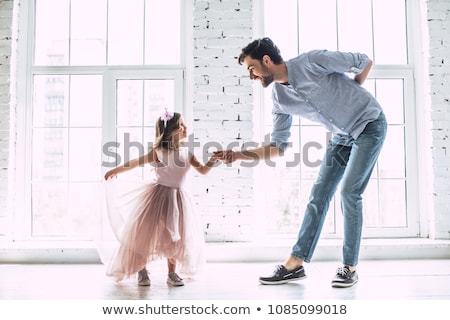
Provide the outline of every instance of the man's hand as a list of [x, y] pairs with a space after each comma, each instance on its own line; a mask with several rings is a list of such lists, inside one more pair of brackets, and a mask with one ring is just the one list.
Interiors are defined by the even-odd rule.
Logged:
[[226, 150], [222, 151], [216, 151], [214, 152], [214, 156], [219, 160], [226, 164], [234, 162], [236, 159], [235, 155], [234, 157], [234, 152], [230, 150]]

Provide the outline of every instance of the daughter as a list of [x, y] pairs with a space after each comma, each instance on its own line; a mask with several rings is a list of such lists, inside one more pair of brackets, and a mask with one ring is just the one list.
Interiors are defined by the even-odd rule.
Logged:
[[153, 147], [148, 154], [128, 162], [109, 171], [105, 175], [105, 180], [109, 180], [119, 174], [148, 163], [155, 167], [156, 180], [144, 186], [136, 198], [134, 208], [131, 212], [120, 237], [120, 246], [107, 271], [107, 275], [112, 276], [118, 281], [138, 272], [138, 285], [143, 286], [150, 286], [150, 280], [146, 268], [147, 262], [163, 257], [167, 258], [168, 270], [167, 283], [174, 286], [183, 286], [184, 282], [176, 272], [177, 264], [184, 273], [195, 273], [203, 261], [202, 249], [204, 244], [203, 233], [198, 215], [193, 211], [189, 196], [184, 188], [185, 178], [191, 166], [201, 174], [207, 174], [217, 161], [217, 157], [212, 156], [205, 165], [201, 164], [194, 154], [190, 153], [187, 148], [183, 148], [181, 143], [187, 136], [187, 129], [182, 117], [179, 113], [172, 113], [167, 111], [156, 122], [156, 139]]

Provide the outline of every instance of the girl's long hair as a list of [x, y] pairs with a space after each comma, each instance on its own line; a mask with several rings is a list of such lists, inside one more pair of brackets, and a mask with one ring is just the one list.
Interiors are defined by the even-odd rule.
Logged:
[[176, 112], [175, 111], [173, 117], [169, 120], [165, 122], [159, 118], [156, 122], [155, 127], [155, 141], [153, 147], [154, 149], [161, 148], [175, 150], [179, 150], [180, 144], [179, 146], [179, 141], [175, 142], [173, 138], [173, 132], [179, 129], [181, 125], [180, 121], [181, 119], [181, 114]]

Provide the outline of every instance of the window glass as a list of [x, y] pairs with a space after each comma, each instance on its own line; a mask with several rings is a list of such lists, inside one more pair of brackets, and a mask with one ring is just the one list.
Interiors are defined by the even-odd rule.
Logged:
[[68, 167], [69, 171], [69, 177], [70, 181], [97, 181], [101, 175], [101, 128], [71, 128], [70, 132], [69, 147], [69, 163]]
[[337, 2], [338, 16], [338, 46], [340, 51], [353, 52], [359, 52], [367, 54], [369, 57], [373, 57], [372, 24], [371, 0], [340, 0]]
[[32, 192], [32, 212], [33, 212], [31, 225], [32, 229], [31, 236], [64, 236], [67, 232], [67, 221], [66, 219], [69, 205], [68, 198], [68, 186], [66, 182], [54, 182], [34, 181], [31, 186]]
[[67, 181], [68, 177], [67, 173], [68, 159], [68, 132], [67, 128], [34, 128], [33, 131], [32, 142], [33, 146], [32, 151], [32, 175], [33, 181], [51, 181], [60, 180]]
[[373, 14], [374, 36], [374, 62], [377, 64], [407, 64], [407, 53], [405, 4], [405, 0], [394, 0], [390, 1], [380, 0], [373, 0]]
[[[298, 42], [296, 37], [288, 37], [287, 34], [296, 34], [297, 26], [297, 0], [284, 0], [281, 6], [279, 0], [264, 0], [264, 36], [270, 37], [277, 45], [278, 47], [283, 49], [281, 53], [284, 60], [286, 60], [295, 57], [298, 51]], [[283, 28], [280, 28], [280, 19], [274, 17], [282, 17], [283, 23]]]
[[130, 0], [126, 1], [116, 0], [35, 0], [35, 27], [34, 50], [34, 65], [45, 66], [60, 66], [125, 65], [159, 65], [163, 64], [176, 65], [181, 64], [181, 52], [182, 38], [181, 34], [182, 10], [180, 0]]
[[[367, 79], [363, 86], [377, 98], [385, 112], [388, 122], [388, 135], [364, 195], [364, 227], [378, 229], [393, 227], [406, 228], [409, 217], [406, 210], [407, 198], [406, 146], [407, 126], [405, 115], [405, 108], [412, 108], [405, 105], [405, 79], [409, 79], [411, 73], [404, 72], [407, 59], [406, 9], [404, 0], [396, 0], [389, 2], [378, 0], [327, 0], [311, 1], [305, 0], [287, 1], [285, 6], [280, 6], [279, 2], [272, 0], [264, 0], [264, 35], [271, 37], [278, 46], [285, 60], [309, 50], [324, 49], [366, 53], [377, 64], [389, 65], [383, 72], [389, 77], [383, 78]], [[266, 229], [268, 233], [296, 233], [299, 227], [297, 219], [302, 219], [312, 186], [318, 174], [323, 155], [331, 135], [324, 127], [305, 119], [294, 116], [290, 139], [296, 151], [288, 151], [284, 158], [283, 165], [266, 171], [273, 179], [272, 184], [277, 185], [276, 179], [286, 182], [282, 186], [260, 192], [266, 204]], [[342, 229], [335, 226], [342, 223], [339, 188], [331, 203], [324, 227], [324, 234], [342, 236]], [[263, 93], [264, 105], [264, 134], [270, 133], [272, 128], [272, 115], [271, 88], [266, 88]], [[300, 154], [300, 163], [296, 168], [286, 167], [286, 158], [291, 152]], [[293, 195], [301, 201], [286, 206], [289, 197]], [[286, 17], [287, 23], [279, 24], [279, 16]], [[294, 8], [298, 8], [297, 16], [291, 14]], [[294, 226], [290, 230], [287, 225]], [[301, 210], [297, 214], [294, 210]], [[400, 64], [401, 68], [395, 68]]]
[[113, 65], [136, 65], [143, 64], [144, 42], [144, 4], [143, 0], [130, 0], [126, 1], [118, 0], [109, 0], [108, 5], [108, 64]]
[[168, 39], [180, 39], [181, 23], [181, 17], [180, 0], [167, 0], [163, 1], [157, 0], [146, 0], [145, 11], [145, 64], [180, 64], [180, 41], [168, 41]]
[[107, 8], [107, 0], [77, 0], [71, 1], [70, 22], [71, 41], [70, 44], [70, 65], [104, 65], [106, 62], [106, 48]]
[[70, 125], [76, 127], [89, 127], [93, 126], [98, 127], [102, 127], [102, 76], [94, 75], [72, 75], [70, 82]]
[[305, 52], [311, 50], [319, 49], [336, 50], [337, 48], [337, 34], [336, 11], [336, 0], [319, 0], [315, 1], [305, 0], [299, 0], [298, 9], [298, 26], [299, 52]]
[[36, 0], [35, 29], [35, 50], [34, 63], [37, 65], [68, 65], [69, 61], [69, 34], [70, 0]]
[[33, 118], [33, 126], [38, 127], [58, 127], [67, 126], [68, 120], [68, 102], [67, 95], [69, 88], [69, 77], [64, 75], [36, 75], [33, 79], [33, 84], [34, 88], [33, 93], [33, 106], [32, 110]]
[[[91, 239], [100, 211], [98, 197], [105, 167], [101, 165], [117, 160], [117, 165], [146, 153], [154, 140], [156, 119], [164, 108], [175, 109], [175, 91], [182, 92], [181, 73], [182, 27], [182, 0], [159, 1], [155, 0], [35, 0], [28, 3], [34, 10], [33, 29], [31, 34], [34, 51], [30, 53], [29, 75], [32, 79], [30, 92], [32, 104], [26, 110], [31, 122], [31, 129], [25, 133], [29, 146], [24, 162], [29, 165], [30, 173], [25, 196], [29, 210], [23, 210], [30, 215], [25, 218], [24, 235], [35, 237], [56, 237], [68, 239]], [[133, 170], [127, 178], [150, 179], [154, 176], [148, 166], [144, 169]], [[144, 79], [136, 66], [144, 65], [153, 76]], [[126, 79], [118, 79], [117, 73], [126, 74]], [[183, 106], [179, 102], [176, 110], [182, 110]], [[105, 146], [110, 154], [103, 154]], [[168, 68], [160, 65], [176, 65]], [[154, 76], [156, 68], [158, 77]]]

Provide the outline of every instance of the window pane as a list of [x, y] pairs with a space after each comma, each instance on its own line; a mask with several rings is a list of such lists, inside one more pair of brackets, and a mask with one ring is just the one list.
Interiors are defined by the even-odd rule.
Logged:
[[[266, 0], [264, 3], [264, 14], [265, 18], [264, 31], [264, 35], [271, 38], [278, 47], [280, 49], [283, 59], [287, 60], [298, 55], [298, 42], [296, 38], [297, 30], [297, 0], [284, 0], [281, 6], [279, 0]], [[275, 17], [282, 17], [283, 22], [283, 26], [281, 29], [279, 19], [270, 19], [270, 17]], [[286, 34], [286, 30], [292, 35], [287, 38]]]
[[89, 126], [102, 127], [102, 76], [94, 75], [72, 75], [70, 83], [70, 125], [77, 127], [85, 127]]
[[98, 181], [101, 177], [101, 128], [71, 128], [70, 133], [69, 152], [70, 156], [69, 161], [69, 177], [71, 181]]
[[267, 174], [265, 181], [271, 186], [271, 190], [278, 190], [271, 196], [265, 197], [265, 207], [268, 214], [266, 218], [266, 233], [294, 233], [298, 231], [298, 225], [300, 210], [300, 196], [299, 179], [292, 179], [285, 171], [273, 170], [267, 170]]
[[70, 61], [70, 65], [102, 65], [106, 64], [106, 32], [107, 0], [78, 0], [76, 1], [71, 1], [71, 31], [71, 41], [70, 48], [71, 52]]
[[181, 15], [180, 0], [146, 0], [145, 5], [145, 64], [179, 64], [181, 55], [180, 47]]
[[154, 126], [157, 120], [161, 115], [165, 107], [169, 110], [175, 110], [175, 101], [174, 103], [175, 95], [175, 85], [174, 80], [145, 80], [144, 85], [144, 125], [150, 125]]
[[60, 236], [65, 235], [67, 228], [66, 220], [68, 207], [67, 182], [60, 182], [53, 183], [33, 182], [32, 187], [32, 208], [33, 212], [32, 221], [32, 236]]
[[33, 181], [40, 180], [46, 181], [63, 180], [67, 180], [67, 175], [68, 153], [67, 149], [68, 133], [68, 129], [56, 128], [36, 128], [33, 130], [32, 151], [32, 175]]
[[376, 97], [378, 101], [381, 105], [388, 121], [391, 124], [404, 124], [404, 84], [402, 79], [376, 79]]
[[[339, 50], [342, 51], [357, 52], [364, 53], [373, 58], [372, 23], [371, 0], [338, 0], [338, 28], [339, 32], [338, 36], [339, 42]], [[357, 14], [355, 14], [355, 8], [357, 8]]]
[[138, 126], [142, 125], [143, 119], [143, 80], [117, 80], [117, 126], [126, 126], [133, 125]]
[[[109, 14], [108, 19], [108, 64], [122, 64], [124, 65], [143, 64], [144, 42], [144, 0], [130, 0], [126, 1], [118, 0], [109, 0], [108, 3]], [[158, 47], [161, 51], [165, 47], [160, 43]]]
[[405, 178], [405, 153], [404, 140], [405, 142], [404, 127], [402, 126], [396, 126], [390, 125], [388, 128], [387, 135], [381, 152], [378, 161], [378, 173], [380, 178]]
[[336, 0], [318, 0], [314, 1], [308, 0], [299, 0], [299, 14], [298, 18], [299, 30], [299, 44], [300, 52], [304, 52], [316, 49], [320, 49], [337, 50]]
[[301, 175], [302, 179], [315, 179], [317, 176], [330, 136], [325, 129], [321, 126], [302, 126], [301, 128], [302, 150], [301, 154], [302, 158], [301, 167]]
[[36, 0], [35, 25], [35, 65], [67, 65], [69, 58], [69, 0]]
[[[148, 149], [146, 145], [144, 145], [143, 140], [143, 132], [142, 128], [136, 128], [124, 127], [117, 130], [117, 141], [120, 145], [117, 151], [118, 156], [117, 159], [121, 162], [118, 164], [123, 164], [129, 161], [140, 157], [147, 153]], [[136, 169], [125, 172], [120, 175], [120, 179], [140, 179], [142, 176], [142, 169], [136, 168]], [[147, 170], [149, 165], [146, 165]]]
[[94, 236], [98, 236], [98, 226], [100, 225], [99, 220], [101, 217], [102, 201], [99, 201], [98, 195], [101, 194], [101, 189], [102, 185], [99, 183], [71, 183], [69, 190], [69, 196], [68, 223], [68, 235], [79, 238], [82, 237], [88, 239], [94, 239]]
[[374, 58], [374, 62], [377, 64], [407, 64], [406, 30], [405, 5], [405, 0], [393, 0], [389, 1], [381, 0], [373, 0], [373, 14], [375, 51]]
[[33, 78], [33, 125], [36, 127], [57, 127], [66, 126], [68, 121], [68, 101], [67, 97], [68, 93], [68, 76], [52, 75], [40, 75]]
[[[296, 6], [292, 0], [283, 2], [283, 7], [276, 0], [264, 0], [264, 34], [278, 35], [280, 43], [286, 43], [286, 47], [292, 48], [297, 44], [288, 33], [295, 21], [298, 25], [298, 45], [300, 53], [315, 49], [339, 50], [365, 53], [374, 60], [376, 64], [407, 64], [406, 11], [406, 0], [387, 1], [377, 0], [297, 0], [298, 6], [297, 17], [292, 16], [292, 8]], [[406, 137], [405, 100], [405, 79], [410, 76], [405, 71], [403, 79], [402, 73], [403, 69], [392, 69], [397, 66], [392, 66], [386, 70], [387, 79], [368, 79], [363, 86], [377, 97], [386, 114], [389, 126], [385, 143], [364, 195], [364, 227], [375, 228], [406, 227], [406, 184], [406, 157], [405, 141]], [[292, 132], [300, 130], [299, 141], [301, 150], [300, 183], [301, 212], [308, 202], [309, 193], [318, 173], [323, 154], [331, 136], [324, 128], [311, 121], [294, 117]], [[330, 205], [328, 216], [324, 226], [324, 233], [341, 235], [341, 228], [336, 229], [336, 225], [342, 224], [342, 213], [340, 207], [340, 193], [339, 187]], [[263, 127], [269, 132], [272, 128], [272, 123], [270, 90], [264, 90], [264, 118]], [[268, 227], [274, 229], [284, 213], [280, 210], [276, 212], [267, 212], [266, 215], [276, 215], [267, 222], [275, 224]], [[273, 203], [284, 194], [262, 190], [261, 195]], [[287, 25], [279, 23], [280, 17], [292, 17]], [[278, 168], [276, 177], [282, 177], [290, 168], [284, 168], [285, 172]], [[295, 172], [289, 172], [286, 177], [295, 177]], [[400, 74], [399, 78], [390, 78], [396, 74]], [[298, 218], [302, 219], [303, 211]], [[284, 190], [288, 195], [290, 190]]]
[[380, 195], [380, 209], [379, 213], [380, 217], [380, 227], [407, 227], [406, 204], [406, 188], [404, 180], [395, 180], [387, 179], [379, 181]]

